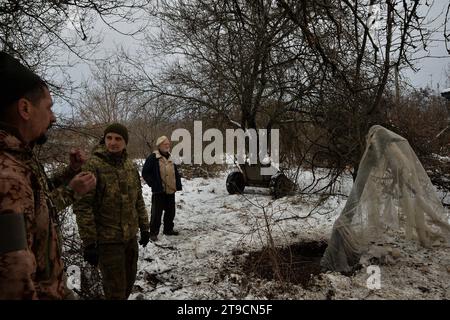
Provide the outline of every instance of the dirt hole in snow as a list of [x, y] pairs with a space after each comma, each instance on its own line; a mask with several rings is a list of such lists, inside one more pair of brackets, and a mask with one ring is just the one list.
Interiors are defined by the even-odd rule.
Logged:
[[246, 274], [252, 274], [259, 278], [270, 280], [280, 280], [295, 284], [299, 284], [306, 288], [310, 287], [312, 275], [320, 274], [320, 261], [328, 244], [324, 241], [305, 241], [293, 244], [287, 247], [275, 248], [275, 251], [265, 246], [261, 251], [252, 252], [248, 255], [244, 263], [243, 269]]

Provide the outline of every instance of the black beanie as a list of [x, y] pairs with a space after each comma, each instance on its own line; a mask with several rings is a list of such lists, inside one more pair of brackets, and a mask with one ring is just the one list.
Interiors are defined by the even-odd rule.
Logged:
[[0, 109], [8, 106], [21, 98], [30, 91], [40, 86], [46, 85], [45, 83], [41, 78], [10, 55], [2, 51], [0, 54]]
[[104, 136], [105, 138], [108, 133], [115, 133], [121, 135], [127, 144], [128, 144], [128, 131], [126, 127], [118, 123], [112, 123], [114, 124], [110, 124], [105, 130], [104, 132]]

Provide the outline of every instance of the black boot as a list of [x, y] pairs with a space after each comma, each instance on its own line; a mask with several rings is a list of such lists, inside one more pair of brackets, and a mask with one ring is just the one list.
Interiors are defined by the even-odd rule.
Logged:
[[163, 235], [175, 236], [179, 235], [179, 232], [172, 229], [173, 230], [167, 231], [162, 232], [165, 234]]

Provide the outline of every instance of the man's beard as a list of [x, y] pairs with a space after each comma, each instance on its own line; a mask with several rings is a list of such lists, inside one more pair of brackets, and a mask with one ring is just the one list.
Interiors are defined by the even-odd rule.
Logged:
[[41, 145], [45, 144], [48, 140], [47, 132], [52, 128], [53, 124], [51, 122], [47, 129], [47, 131], [40, 136], [35, 140], [35, 144], [37, 145]]

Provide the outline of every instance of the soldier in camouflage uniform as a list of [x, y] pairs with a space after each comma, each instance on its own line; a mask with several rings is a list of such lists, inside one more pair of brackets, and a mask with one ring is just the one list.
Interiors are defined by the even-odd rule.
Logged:
[[135, 279], [137, 271], [138, 245], [136, 237], [139, 228], [141, 232], [140, 244], [145, 247], [149, 240], [149, 221], [143, 198], [140, 178], [137, 168], [131, 160], [127, 158], [126, 145], [128, 141], [128, 130], [120, 124], [111, 124], [105, 131], [100, 144], [95, 148], [92, 156], [83, 167], [83, 170], [93, 172], [97, 179], [97, 188], [90, 192], [74, 205], [74, 210], [85, 250], [84, 256], [86, 261], [95, 266], [98, 264], [102, 275], [104, 292], [107, 299], [127, 299], [131, 292]]
[[55, 119], [51, 109], [53, 103], [49, 91], [45, 82], [6, 53], [0, 52], [0, 212], [0, 299], [65, 299], [70, 293], [66, 286], [63, 262], [61, 258], [61, 244], [56, 227], [57, 212], [63, 209], [72, 203], [76, 194], [81, 195], [95, 187], [95, 177], [91, 174], [78, 174], [85, 157], [79, 150], [71, 154], [71, 165], [51, 180], [47, 179], [45, 172], [33, 152], [34, 145], [44, 143], [46, 139], [46, 132]]

